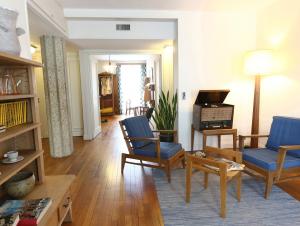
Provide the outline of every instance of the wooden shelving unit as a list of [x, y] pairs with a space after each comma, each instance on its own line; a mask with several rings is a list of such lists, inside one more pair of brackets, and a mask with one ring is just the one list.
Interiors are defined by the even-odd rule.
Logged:
[[2, 184], [18, 172], [23, 169], [27, 166], [33, 161], [35, 160], [43, 154], [43, 151], [28, 150], [20, 152], [23, 154], [21, 154], [24, 158], [24, 160], [14, 164], [1, 164], [0, 167], [0, 172], [2, 172], [2, 174], [0, 176], [0, 184]]
[[3, 95], [1, 96], [0, 94], [0, 101], [13, 100], [18, 100], [25, 99], [34, 98], [38, 96], [31, 94], [25, 94], [23, 95]]
[[[25, 99], [28, 103], [27, 115], [29, 123], [23, 124], [6, 129], [6, 131], [0, 134], [0, 157], [9, 150], [8, 145], [11, 141], [32, 147], [30, 150], [17, 150], [25, 159], [17, 163], [11, 164], [6, 164], [0, 163], [0, 186], [1, 186], [14, 175], [25, 168], [33, 169], [38, 182], [35, 188], [25, 199], [35, 199], [49, 197], [52, 199], [52, 204], [47, 212], [38, 225], [41, 226], [43, 225], [60, 226], [64, 220], [72, 220], [71, 209], [71, 204], [70, 187], [74, 179], [75, 175], [66, 175], [45, 177], [44, 170], [44, 163], [40, 127], [40, 123], [38, 107], [38, 100], [36, 82], [34, 71], [34, 67], [42, 67], [41, 63], [4, 53], [0, 52], [0, 70], [4, 70], [8, 68], [11, 70], [17, 70], [25, 67], [27, 74], [23, 76], [28, 76], [29, 86], [25, 86], [22, 88], [27, 89], [24, 94], [14, 95], [1, 95], [0, 98], [1, 103], [23, 100]], [[22, 149], [27, 149], [26, 147], [22, 147]]]
[[0, 142], [3, 142], [7, 140], [15, 137], [32, 130], [37, 128], [41, 125], [38, 123], [30, 123], [26, 124], [15, 126], [11, 128], [8, 128], [5, 132], [1, 133], [0, 134]]

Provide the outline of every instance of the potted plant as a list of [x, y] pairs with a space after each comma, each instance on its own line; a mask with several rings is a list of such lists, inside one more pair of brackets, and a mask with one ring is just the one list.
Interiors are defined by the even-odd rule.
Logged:
[[[177, 115], [177, 99], [178, 101], [177, 91], [170, 99], [169, 90], [166, 95], [163, 91], [159, 97], [159, 101], [158, 106], [156, 106], [154, 110], [155, 114], [154, 113], [153, 119], [156, 125], [157, 130], [174, 130], [175, 122]], [[167, 142], [173, 142], [174, 138], [173, 133], [161, 133], [160, 136], [160, 141]]]

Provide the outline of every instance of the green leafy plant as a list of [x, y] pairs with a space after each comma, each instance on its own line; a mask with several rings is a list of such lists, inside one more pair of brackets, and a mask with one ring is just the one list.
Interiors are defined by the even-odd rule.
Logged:
[[175, 122], [177, 114], [177, 103], [178, 99], [177, 92], [170, 99], [169, 90], [166, 95], [163, 91], [159, 97], [159, 102], [158, 106], [155, 107], [153, 119], [155, 123], [158, 130], [173, 130], [175, 125]]

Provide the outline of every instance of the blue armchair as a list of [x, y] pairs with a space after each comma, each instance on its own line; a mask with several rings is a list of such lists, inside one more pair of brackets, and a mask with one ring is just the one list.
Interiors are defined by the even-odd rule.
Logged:
[[[121, 169], [123, 174], [125, 163], [163, 169], [166, 173], [169, 183], [171, 180], [171, 168], [181, 160], [183, 167], [185, 166], [184, 155], [184, 150], [180, 144], [176, 142], [172, 143], [162, 142], [159, 141], [159, 138], [155, 137], [153, 132], [160, 133], [173, 133], [176, 138], [177, 136], [177, 132], [172, 130], [154, 131], [151, 130], [148, 119], [144, 116], [138, 116], [125, 119], [119, 122], [122, 131], [129, 153], [129, 154], [122, 153], [122, 162]], [[127, 159], [133, 159], [140, 160], [140, 163], [136, 162], [127, 161]], [[144, 163], [144, 161], [148, 163]]]
[[[243, 154], [243, 162], [245, 163], [246, 167], [258, 173], [264, 177], [266, 181], [265, 193], [264, 196], [267, 199], [271, 191], [273, 183], [277, 183], [286, 180], [292, 179], [296, 176], [300, 176], [300, 118], [294, 118], [274, 116], [269, 135], [261, 135], [239, 136], [239, 147]], [[264, 137], [268, 137], [267, 143], [265, 148], [249, 149], [244, 149], [244, 140], [247, 138], [253, 138], [253, 137], [257, 138]]]

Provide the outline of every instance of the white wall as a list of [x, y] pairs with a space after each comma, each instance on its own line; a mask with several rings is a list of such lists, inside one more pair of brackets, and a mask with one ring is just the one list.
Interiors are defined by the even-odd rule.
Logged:
[[162, 52], [162, 89], [166, 94], [169, 90], [170, 95], [173, 95], [174, 89], [173, 91], [174, 81], [174, 73], [173, 66], [174, 68], [173, 59], [173, 46], [167, 46], [169, 47], [165, 47]]
[[26, 33], [23, 35], [19, 37], [21, 48], [21, 57], [27, 58], [31, 59], [30, 46], [30, 39], [28, 23], [27, 4], [27, 0], [0, 0], [0, 6], [6, 8], [17, 11], [19, 13], [17, 21], [17, 27], [23, 28], [24, 29]]
[[99, 92], [98, 83], [97, 64], [97, 60], [89, 52], [84, 50], [79, 50], [80, 64], [81, 85], [82, 95], [82, 102], [84, 130], [83, 137], [86, 140], [90, 140], [94, 138], [101, 132], [101, 128], [99, 114]]
[[[175, 25], [174, 21], [145, 21], [137, 20], [139, 21], [130, 20], [132, 21], [113, 20], [109, 20], [69, 20], [68, 22], [69, 38], [74, 39], [162, 39], [160, 40], [169, 39], [175, 39]], [[116, 24], [130, 24], [132, 30], [128, 31], [116, 31]]]
[[83, 126], [82, 105], [81, 80], [80, 75], [80, 68], [79, 55], [78, 51], [67, 51], [67, 62], [68, 78], [70, 102], [71, 111], [72, 125], [72, 132], [73, 136], [83, 136]]
[[[48, 132], [48, 126], [47, 115], [45, 98], [44, 81], [43, 73], [43, 69], [41, 68], [34, 68], [35, 75], [36, 77], [37, 89], [37, 93], [39, 100], [39, 110], [41, 126], [41, 132], [42, 138], [47, 138], [49, 137]], [[32, 59], [39, 62], [42, 62], [40, 48], [32, 55]]]
[[261, 90], [260, 129], [262, 133], [268, 133], [273, 115], [282, 115], [296, 117], [300, 117], [300, 108], [297, 106], [300, 101], [300, 97], [299, 93], [300, 87], [300, 31], [299, 27], [300, 23], [300, 1], [296, 0], [292, 0], [286, 1], [282, 0], [278, 0], [268, 7], [260, 11], [257, 15], [257, 48], [268, 48], [273, 49], [277, 56], [282, 67], [279, 73], [262, 79]]
[[[248, 13], [202, 13], [200, 14], [188, 14], [178, 22], [178, 79], [179, 101], [179, 119], [178, 123], [180, 140], [183, 142], [185, 148], [189, 149], [190, 145], [190, 131], [192, 119], [192, 107], [197, 96], [197, 92], [201, 89], [220, 89], [229, 88], [231, 91], [225, 103], [235, 104], [234, 128], [238, 128], [239, 133], [246, 133], [250, 132], [250, 122], [252, 111], [252, 82], [245, 77], [241, 69], [242, 61], [244, 52], [255, 47], [256, 27], [255, 15]], [[201, 148], [201, 138], [198, 133], [195, 139], [195, 148]], [[186, 100], [181, 100], [181, 95], [184, 90], [186, 93]]]

